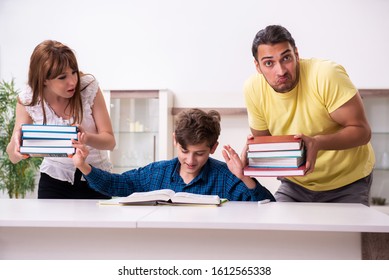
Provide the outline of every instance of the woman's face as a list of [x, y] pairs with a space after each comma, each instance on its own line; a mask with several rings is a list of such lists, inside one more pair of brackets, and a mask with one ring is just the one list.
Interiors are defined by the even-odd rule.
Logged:
[[64, 72], [59, 75], [53, 79], [47, 80], [45, 82], [45, 95], [51, 95], [53, 94], [59, 97], [66, 98], [70, 98], [74, 95], [78, 81], [77, 71], [74, 70], [69, 67], [67, 67]]

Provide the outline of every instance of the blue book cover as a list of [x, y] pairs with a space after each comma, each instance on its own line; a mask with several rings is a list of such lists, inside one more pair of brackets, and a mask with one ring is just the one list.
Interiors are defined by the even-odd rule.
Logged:
[[31, 131], [27, 131], [22, 133], [22, 139], [68, 139], [78, 139], [77, 134], [78, 133], [72, 133], [52, 132], [43, 132]]
[[58, 132], [77, 133], [78, 131], [77, 126], [65, 125], [55, 125], [27, 124], [22, 124], [22, 132], [30, 131], [31, 132], [47, 132], [60, 133]]

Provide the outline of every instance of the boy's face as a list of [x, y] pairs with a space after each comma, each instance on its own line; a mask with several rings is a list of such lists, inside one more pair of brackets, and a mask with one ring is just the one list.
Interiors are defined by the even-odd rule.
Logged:
[[179, 143], [175, 141], [175, 144], [177, 149], [178, 159], [181, 165], [180, 172], [181, 177], [188, 179], [189, 178], [193, 179], [199, 174], [202, 168], [208, 160], [210, 154], [213, 154], [216, 149], [217, 145], [216, 143], [211, 149], [206, 142], [195, 145], [188, 145], [185, 150]]

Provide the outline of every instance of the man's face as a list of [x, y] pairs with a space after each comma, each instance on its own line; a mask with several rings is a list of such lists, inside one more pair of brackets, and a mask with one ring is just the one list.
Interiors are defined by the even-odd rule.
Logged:
[[297, 48], [293, 49], [289, 42], [283, 42], [272, 45], [261, 44], [258, 48], [257, 59], [255, 63], [258, 72], [262, 74], [268, 83], [276, 92], [283, 93], [291, 91], [298, 83], [299, 75], [299, 58]]

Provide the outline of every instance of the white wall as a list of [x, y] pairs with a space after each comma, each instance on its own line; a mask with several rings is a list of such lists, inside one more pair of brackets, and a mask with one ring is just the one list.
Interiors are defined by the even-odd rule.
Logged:
[[[169, 88], [175, 93], [175, 107], [243, 107], [242, 86], [245, 79], [254, 71], [253, 60], [250, 52], [252, 39], [257, 31], [269, 24], [282, 24], [290, 30], [296, 41], [301, 57], [318, 57], [332, 59], [344, 65], [358, 88], [388, 88], [389, 38], [389, 0], [329, 0], [325, 1], [303, 0], [281, 0], [267, 1], [261, 0], [111, 0], [107, 1], [93, 0], [33, 0], [0, 0], [0, 79], [8, 80], [14, 77], [17, 86], [22, 89], [26, 81], [30, 54], [36, 45], [47, 38], [61, 41], [75, 50], [82, 70], [94, 74], [104, 89], [144, 89]], [[229, 143], [239, 149], [248, 131], [246, 117], [232, 118], [228, 117], [224, 119], [221, 145]], [[221, 157], [219, 148], [216, 157]]]
[[358, 87], [389, 88], [388, 65], [389, 59], [389, 19], [387, 15], [389, 8], [389, 0], [331, 0], [323, 1], [301, 0], [292, 1], [286, 0], [263, 1], [257, 0], [111, 0], [66, 0], [0, 0], [0, 78], [5, 79], [15, 78], [17, 85], [22, 86], [26, 82], [29, 57], [34, 47], [44, 39], [55, 39], [66, 43], [76, 51], [82, 70], [95, 74], [105, 88], [113, 89], [152, 88], [170, 88], [176, 95], [175, 103], [177, 107], [201, 106], [216, 107], [244, 106], [241, 91], [243, 82], [254, 70], [250, 49], [252, 40], [257, 31], [269, 24], [281, 24], [287, 27], [294, 36], [302, 57], [321, 57], [335, 60], [343, 64]]

